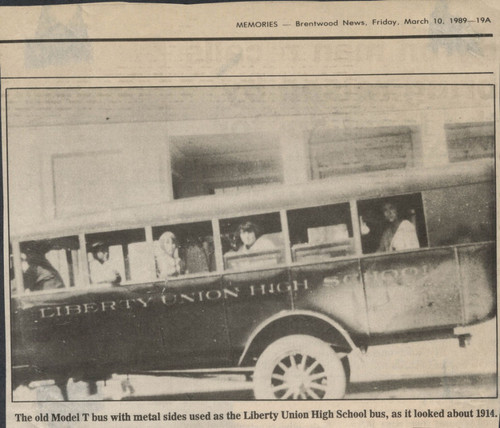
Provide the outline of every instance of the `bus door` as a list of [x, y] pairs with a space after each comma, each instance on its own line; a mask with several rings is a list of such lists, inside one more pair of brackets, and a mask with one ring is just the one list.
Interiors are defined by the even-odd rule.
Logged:
[[462, 323], [462, 313], [459, 288], [459, 276], [453, 248], [439, 248], [386, 254], [362, 259], [361, 263], [363, 279], [365, 285], [369, 326], [371, 334], [387, 334], [414, 330], [431, 329], [454, 326]]

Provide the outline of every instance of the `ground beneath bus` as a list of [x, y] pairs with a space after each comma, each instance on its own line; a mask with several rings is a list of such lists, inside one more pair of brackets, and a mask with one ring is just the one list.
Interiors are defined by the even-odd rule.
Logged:
[[[496, 319], [483, 324], [466, 329], [472, 336], [470, 343], [466, 348], [460, 348], [457, 339], [436, 340], [432, 341], [385, 345], [369, 348], [368, 352], [359, 359], [350, 357], [351, 369], [351, 382], [347, 390], [346, 399], [439, 398], [482, 397], [493, 397], [497, 395]], [[122, 376], [115, 375], [106, 382], [98, 382], [98, 394], [88, 395], [86, 383], [81, 382], [74, 383], [70, 380], [68, 386], [69, 400], [253, 400], [252, 384], [244, 375], [232, 374], [197, 377], [159, 376], [139, 375]], [[21, 387], [14, 391], [14, 400], [62, 400], [59, 389], [48, 381], [44, 383], [33, 383], [29, 387]]]

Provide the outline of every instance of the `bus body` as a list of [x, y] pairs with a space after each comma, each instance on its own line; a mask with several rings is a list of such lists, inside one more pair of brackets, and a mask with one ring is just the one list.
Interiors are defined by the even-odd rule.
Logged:
[[[157, 225], [203, 222], [210, 226], [214, 236], [217, 267], [211, 271], [161, 280], [133, 281], [119, 285], [106, 284], [68, 287], [52, 291], [23, 293], [19, 279], [22, 275], [18, 261], [15, 278], [18, 293], [13, 295], [11, 305], [13, 386], [41, 379], [54, 379], [60, 384], [69, 378], [93, 380], [105, 379], [114, 373], [145, 373], [153, 371], [244, 367], [254, 371], [256, 398], [337, 398], [343, 396], [347, 377], [345, 356], [356, 349], [382, 343], [454, 336], [454, 328], [481, 322], [496, 315], [496, 254], [494, 224], [493, 162], [481, 160], [445, 168], [408, 171], [396, 182], [381, 173], [376, 173], [266, 190], [254, 195], [212, 196], [208, 199], [175, 202], [166, 207], [153, 207], [147, 220], [132, 211], [121, 215], [105, 213], [98, 217], [51, 225], [11, 237], [14, 257], [19, 256], [25, 241], [58, 239], [80, 230], [79, 252], [84, 253], [85, 233], [107, 233], [145, 227], [146, 244], [153, 242]], [[361, 214], [369, 215], [380, 199], [394, 198], [415, 208], [421, 248], [385, 253], [369, 250], [371, 243], [364, 238]], [[245, 254], [223, 254], [219, 236], [227, 225], [237, 224], [223, 219], [246, 215], [263, 216], [275, 210], [280, 226], [269, 230], [271, 235], [281, 232], [283, 245], [277, 249]], [[312, 390], [282, 394], [281, 380], [288, 373], [278, 368], [288, 357], [316, 372], [316, 359], [326, 375], [317, 372]], [[326, 222], [309, 227], [312, 211], [328, 205], [347, 227]], [[453, 224], [463, 230], [463, 223], [475, 218], [479, 224], [472, 225], [464, 239], [449, 240]], [[330, 242], [312, 242], [317, 229], [339, 235]], [[297, 237], [309, 234], [309, 242]]]

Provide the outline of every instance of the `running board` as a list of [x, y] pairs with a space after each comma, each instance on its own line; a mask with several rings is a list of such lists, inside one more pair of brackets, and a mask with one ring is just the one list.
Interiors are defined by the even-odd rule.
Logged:
[[222, 374], [240, 374], [244, 375], [253, 373], [255, 367], [233, 367], [231, 368], [221, 368], [199, 369], [171, 370], [156, 370], [134, 371], [129, 372], [129, 374], [138, 374], [160, 376], [168, 375], [175, 376], [184, 376], [188, 375], [193, 376], [215, 375]]

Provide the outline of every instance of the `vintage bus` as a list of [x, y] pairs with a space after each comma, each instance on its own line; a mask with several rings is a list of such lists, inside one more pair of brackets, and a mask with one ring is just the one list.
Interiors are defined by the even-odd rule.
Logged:
[[[11, 330], [13, 387], [44, 379], [54, 380], [63, 390], [68, 378], [98, 381], [117, 373], [180, 372], [195, 369], [240, 370], [252, 376], [256, 399], [314, 399], [343, 397], [349, 381], [349, 356], [371, 346], [392, 342], [457, 337], [456, 328], [490, 320], [496, 313], [495, 173], [493, 159], [478, 159], [441, 166], [366, 172], [295, 184], [275, 184], [245, 191], [186, 198], [149, 206], [57, 219], [10, 236], [11, 262]], [[99, 281], [92, 270], [96, 262], [114, 272], [114, 278]], [[101, 261], [97, 252], [108, 254]]]

